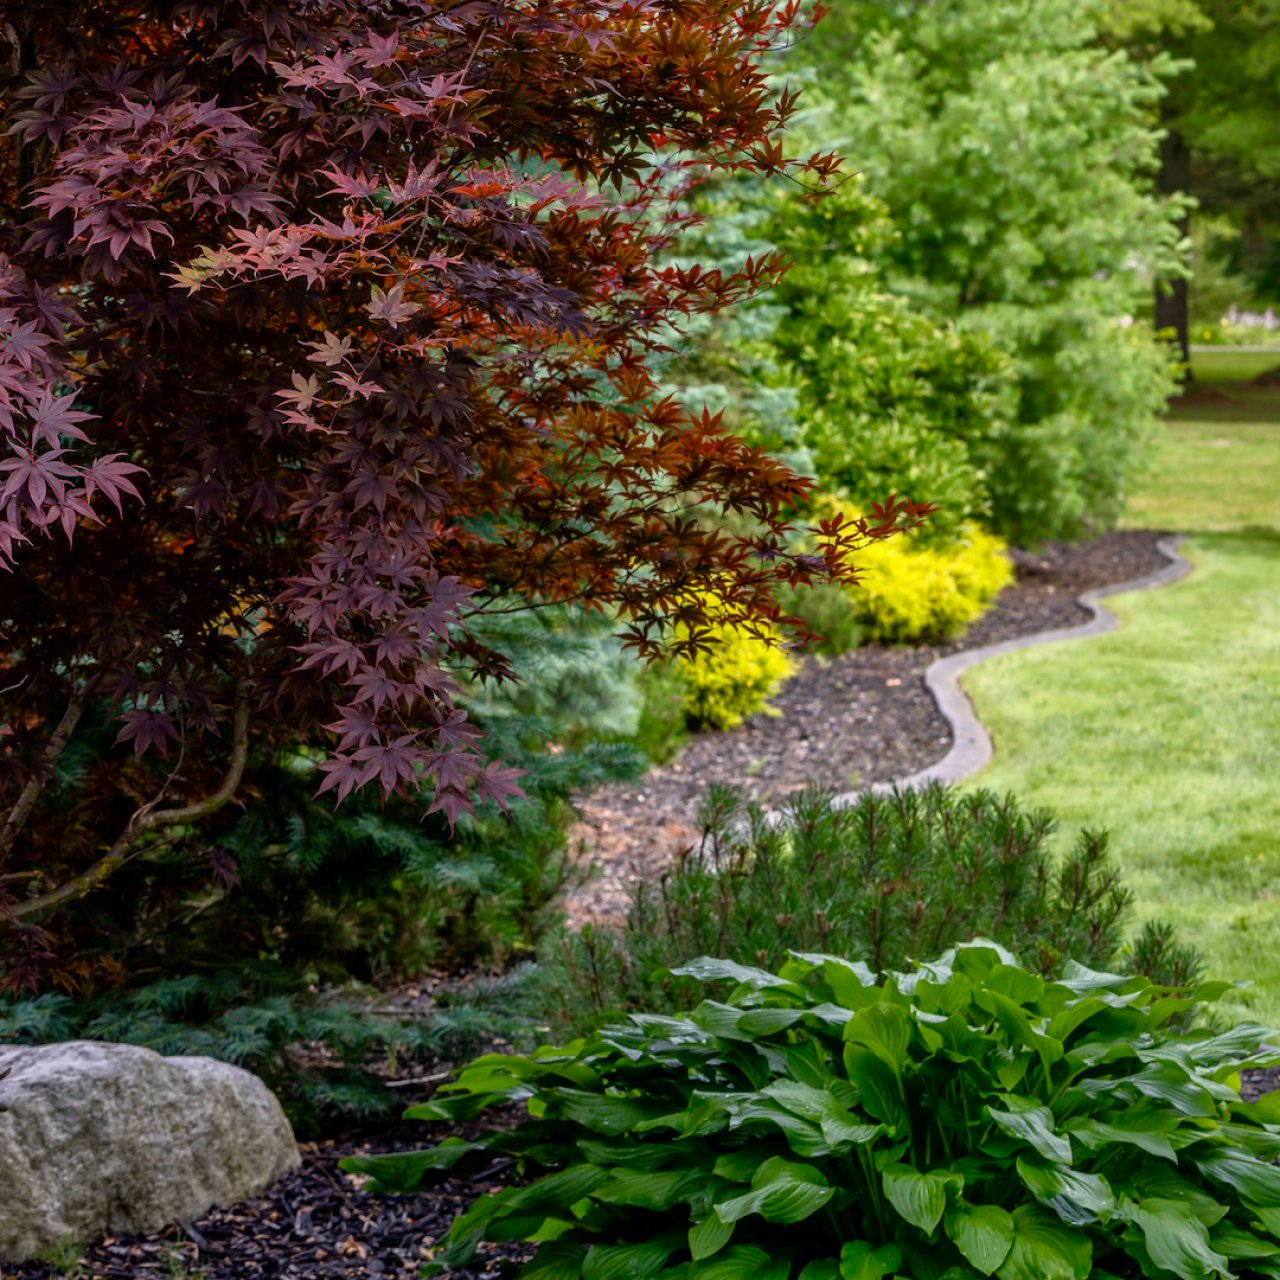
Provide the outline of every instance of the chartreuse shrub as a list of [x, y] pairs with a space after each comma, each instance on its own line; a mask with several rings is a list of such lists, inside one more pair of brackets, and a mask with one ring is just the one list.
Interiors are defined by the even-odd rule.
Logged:
[[454, 1222], [440, 1264], [466, 1266], [482, 1241], [535, 1241], [523, 1280], [876, 1280], [891, 1276], [943, 1280], [1058, 1280], [1277, 1275], [1280, 1257], [1280, 1103], [1240, 1100], [1240, 1069], [1278, 1060], [1258, 1050], [1268, 1031], [1250, 1023], [1219, 1034], [1179, 1030], [1185, 1014], [1216, 998], [1227, 982], [1180, 991], [1070, 963], [1056, 982], [1027, 971], [998, 945], [976, 941], [908, 973], [877, 978], [862, 964], [819, 954], [796, 954], [776, 973], [721, 960], [701, 958], [680, 971], [723, 992], [678, 1017], [636, 1014], [585, 1039], [523, 1057], [483, 1056], [408, 1117], [457, 1124], [493, 1108], [522, 1103], [527, 1117], [516, 1128], [470, 1141], [451, 1137], [430, 1150], [344, 1161], [385, 1190], [407, 1190], [513, 1158], [522, 1183], [481, 1198]]
[[[957, 636], [987, 611], [1002, 589], [1015, 579], [1005, 541], [968, 519], [941, 536], [930, 524], [919, 530], [862, 548], [854, 558], [861, 575], [856, 586], [827, 586], [793, 591], [785, 601], [824, 640], [827, 650], [839, 654], [865, 640], [895, 643], [935, 642]], [[840, 514], [851, 520], [860, 514], [855, 504], [840, 496], [824, 493], [815, 504], [814, 519]]]
[[959, 635], [986, 611], [999, 593], [1014, 577], [1004, 541], [968, 522], [949, 543], [928, 542], [909, 535], [881, 547], [869, 547], [862, 555], [865, 574], [857, 591], [858, 617], [870, 638], [891, 642], [939, 641]]
[[1197, 973], [1197, 956], [1160, 925], [1147, 930], [1130, 954], [1123, 954], [1122, 937], [1131, 906], [1103, 832], [1084, 830], [1060, 859], [1048, 852], [1056, 824], [1048, 810], [1022, 808], [1014, 798], [980, 790], [964, 793], [936, 786], [881, 794], [865, 793], [850, 807], [833, 808], [830, 793], [814, 788], [793, 795], [773, 822], [727, 788], [711, 788], [702, 809], [700, 846], [687, 851], [656, 881], [638, 884], [624, 925], [547, 935], [533, 983], [544, 1020], [559, 1030], [578, 1033], [624, 1011], [675, 1012], [697, 995], [693, 983], [670, 975], [669, 965], [707, 952], [766, 967], [782, 965], [791, 949], [838, 952], [866, 963], [874, 973], [897, 969], [976, 935], [992, 937], [1018, 953], [1033, 971], [1053, 975], [1070, 956], [1097, 968], [1133, 964], [1160, 981], [1185, 984]]
[[676, 661], [686, 687], [684, 706], [687, 716], [695, 725], [718, 729], [734, 728], [755, 712], [769, 710], [769, 699], [795, 669], [795, 661], [780, 645], [781, 638], [764, 624], [752, 630], [727, 621], [717, 621], [709, 629], [710, 648]]

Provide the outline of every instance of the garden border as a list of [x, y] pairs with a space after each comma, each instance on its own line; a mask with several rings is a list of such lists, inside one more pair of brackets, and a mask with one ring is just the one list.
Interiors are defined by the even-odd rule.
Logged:
[[1180, 534], [1159, 538], [1157, 548], [1170, 563], [1150, 574], [1118, 584], [1091, 589], [1078, 596], [1077, 603], [1093, 615], [1089, 621], [1070, 627], [1062, 627], [1013, 638], [961, 652], [936, 660], [925, 670], [925, 684], [952, 733], [952, 744], [946, 755], [934, 764], [903, 778], [839, 794], [832, 798], [832, 806], [843, 807], [855, 804], [866, 791], [886, 792], [896, 788], [917, 788], [932, 782], [954, 784], [976, 775], [992, 760], [994, 749], [991, 737], [979, 719], [968, 696], [959, 686], [958, 677], [967, 669], [990, 658], [1037, 645], [1106, 634], [1119, 628], [1119, 618], [1102, 604], [1104, 597], [1170, 585], [1187, 576], [1194, 566], [1179, 552], [1186, 535]]

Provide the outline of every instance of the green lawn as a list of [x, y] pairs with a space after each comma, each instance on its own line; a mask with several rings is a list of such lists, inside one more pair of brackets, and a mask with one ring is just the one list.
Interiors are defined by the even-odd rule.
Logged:
[[1034, 649], [986, 663], [964, 681], [996, 743], [996, 761], [974, 784], [1014, 790], [1025, 799], [1057, 809], [1065, 834], [1083, 825], [1106, 826], [1137, 902], [1137, 918], [1166, 917], [1205, 952], [1213, 974], [1254, 981], [1233, 1008], [1280, 1027], [1280, 391], [1240, 387], [1221, 400], [1201, 393], [1174, 410], [1151, 479], [1132, 503], [1132, 524], [1193, 532], [1186, 550], [1197, 571], [1173, 587], [1111, 601], [1124, 626], [1109, 636]]
[[1192, 354], [1192, 367], [1196, 377], [1205, 382], [1239, 381], [1253, 379], [1280, 366], [1280, 349], [1270, 351], [1199, 350]]

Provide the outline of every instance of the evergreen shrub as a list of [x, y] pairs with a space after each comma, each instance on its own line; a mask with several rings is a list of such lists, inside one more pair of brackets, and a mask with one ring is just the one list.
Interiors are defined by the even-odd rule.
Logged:
[[910, 536], [867, 550], [864, 578], [858, 587], [850, 588], [858, 602], [858, 616], [869, 637], [882, 641], [903, 642], [937, 641], [955, 637], [985, 613], [1003, 588], [1013, 582], [1014, 574], [1004, 541], [971, 523], [964, 524], [953, 542], [929, 542]]
[[1221, 1034], [1182, 1030], [1187, 1015], [1230, 987], [1222, 982], [1184, 992], [1068, 962], [1057, 981], [1027, 970], [996, 944], [977, 941], [907, 974], [876, 975], [861, 963], [822, 954], [795, 954], [777, 971], [701, 957], [676, 972], [719, 993], [676, 1017], [636, 1014], [589, 1037], [523, 1057], [487, 1055], [407, 1116], [458, 1125], [491, 1108], [521, 1104], [524, 1120], [471, 1141], [453, 1137], [428, 1150], [343, 1161], [386, 1191], [412, 1190], [514, 1160], [521, 1183], [479, 1198], [453, 1224], [435, 1269], [468, 1266], [484, 1241], [536, 1241], [522, 1280], [879, 1280], [893, 1276], [938, 1280], [1053, 1280], [1275, 1277], [1280, 1257], [1280, 1097], [1241, 1101], [1241, 1069], [1278, 1061], [1260, 1049], [1268, 1029], [1247, 1023]]
[[0, 1002], [0, 1044], [33, 1044], [89, 1039], [138, 1044], [166, 1055], [205, 1055], [241, 1066], [262, 1077], [279, 1098], [298, 1136], [313, 1137], [333, 1123], [392, 1113], [402, 1101], [386, 1085], [381, 1067], [416, 1062], [454, 1061], [493, 1042], [495, 1036], [520, 1033], [525, 1021], [511, 1013], [513, 981], [479, 984], [464, 998], [440, 1001], [427, 1017], [379, 1012], [375, 992], [312, 993], [301, 989], [287, 968], [258, 962], [207, 974], [165, 978], [121, 991], [108, 989], [86, 997], [52, 993]]
[[[587, 741], [593, 696], [627, 702], [616, 648], [582, 620], [561, 611], [504, 624], [503, 642], [529, 655], [523, 682], [470, 688], [468, 707], [485, 726], [487, 747], [521, 770], [525, 798], [459, 815], [454, 829], [425, 802], [356, 793], [336, 810], [316, 792], [315, 754], [295, 749], [255, 752], [246, 767], [246, 803], [190, 824], [146, 857], [135, 858], [65, 914], [69, 992], [20, 993], [0, 999], [0, 1043], [96, 1038], [143, 1043], [166, 1053], [203, 1053], [247, 1066], [268, 1079], [303, 1132], [334, 1112], [364, 1113], [396, 1106], [376, 1068], [390, 1058], [455, 1056], [487, 1035], [513, 1031], [509, 998], [486, 1007], [467, 998], [415, 1017], [378, 1014], [377, 990], [413, 982], [431, 968], [501, 975], [533, 957], [542, 936], [560, 922], [564, 893], [579, 872], [569, 850], [573, 792], [639, 774], [645, 762], [632, 744]], [[58, 762], [50, 803], [69, 840], [79, 839], [86, 781], [113, 749], [106, 715], [90, 714]], [[578, 698], [557, 696], [567, 686]]]
[[[656, 882], [638, 884], [625, 925], [548, 935], [534, 981], [543, 1017], [552, 1027], [581, 1031], [620, 1011], [670, 1012], [684, 1007], [696, 994], [691, 982], [671, 976], [667, 967], [700, 954], [717, 954], [745, 963], [777, 967], [792, 949], [837, 951], [881, 974], [977, 935], [992, 937], [1017, 952], [1034, 972], [1058, 974], [1068, 957], [1097, 967], [1134, 962], [1122, 954], [1122, 930], [1132, 902], [1109, 855], [1107, 833], [1083, 830], [1067, 854], [1056, 860], [1048, 850], [1055, 823], [1049, 811], [1022, 809], [1012, 796], [1000, 797], [986, 791], [961, 792], [934, 785], [923, 789], [864, 794], [846, 808], [832, 808], [830, 793], [814, 788], [792, 795], [775, 823], [727, 787], [710, 787], [701, 813], [701, 844], [684, 852]], [[1196, 972], [1195, 956], [1164, 931], [1164, 950], [1147, 946], [1140, 957], [1161, 980], [1190, 980]]]

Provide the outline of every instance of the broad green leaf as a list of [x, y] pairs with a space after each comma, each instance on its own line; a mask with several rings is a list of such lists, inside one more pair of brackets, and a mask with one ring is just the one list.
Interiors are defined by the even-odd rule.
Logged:
[[1185, 1115], [1206, 1118], [1216, 1118], [1217, 1110], [1206, 1082], [1198, 1078], [1193, 1080], [1183, 1068], [1172, 1062], [1150, 1063], [1143, 1071], [1127, 1076], [1125, 1081], [1147, 1096], [1168, 1102]]
[[1045, 987], [1043, 978], [1017, 967], [1006, 964], [995, 965], [988, 974], [983, 985], [987, 990], [998, 992], [1017, 1004], [1024, 1006], [1034, 1004], [1040, 1000], [1044, 993]]
[[805, 1039], [798, 1043], [779, 1047], [785, 1062], [785, 1074], [796, 1081], [815, 1087], [829, 1087], [833, 1079], [831, 1067], [813, 1039]]
[[534, 1258], [521, 1273], [522, 1280], [577, 1280], [582, 1271], [585, 1253], [581, 1245], [566, 1241], [556, 1241], [541, 1245]]
[[728, 1152], [718, 1157], [712, 1170], [714, 1176], [733, 1182], [749, 1183], [763, 1164], [767, 1160], [776, 1152], [776, 1147], [763, 1142], [753, 1142], [735, 1151]]
[[742, 1100], [735, 1103], [730, 1110], [732, 1128], [748, 1128], [756, 1132], [762, 1125], [780, 1131], [795, 1154], [811, 1157], [829, 1154], [830, 1145], [819, 1126], [794, 1114], [769, 1097], [757, 1095], [743, 1095]]
[[699, 1027], [709, 1033], [721, 1038], [749, 1042], [752, 1038], [750, 1034], [740, 1029], [739, 1022], [743, 1015], [743, 1010], [735, 1006], [705, 999], [693, 1011], [692, 1018]]
[[1108, 1183], [1101, 1177], [1058, 1164], [1044, 1164], [1020, 1157], [1015, 1161], [1018, 1174], [1033, 1195], [1069, 1224], [1080, 1225], [1109, 1216], [1116, 1204]]
[[588, 1251], [582, 1266], [582, 1280], [646, 1280], [661, 1271], [670, 1256], [678, 1246], [679, 1240], [668, 1235], [640, 1243], [619, 1245], [592, 1245]]
[[715, 1204], [715, 1212], [724, 1223], [734, 1223], [751, 1214], [758, 1214], [769, 1222], [792, 1223], [802, 1221], [826, 1205], [835, 1193], [821, 1172], [811, 1166], [798, 1164], [775, 1157], [763, 1163], [752, 1180], [752, 1190], [743, 1195]]
[[1010, 1109], [1006, 1110], [988, 1106], [985, 1110], [990, 1119], [1006, 1134], [1024, 1141], [1050, 1162], [1071, 1165], [1072, 1153], [1069, 1141], [1054, 1132], [1052, 1113], [1045, 1107], [1016, 1096], [1005, 1094], [1000, 1097]]
[[907, 1164], [891, 1165], [882, 1171], [882, 1187], [887, 1198], [902, 1218], [927, 1234], [931, 1234], [941, 1219], [946, 1207], [948, 1184], [963, 1183], [956, 1174], [934, 1171], [922, 1174]]
[[1241, 1152], [1224, 1149], [1211, 1149], [1207, 1151], [1196, 1151], [1192, 1157], [1196, 1165], [1213, 1180], [1233, 1188], [1244, 1199], [1261, 1208], [1280, 1207], [1280, 1167], [1259, 1161]]
[[607, 1185], [617, 1176], [609, 1170], [593, 1164], [580, 1164], [548, 1175], [525, 1187], [514, 1188], [502, 1193], [504, 1211], [568, 1211], [571, 1206]]
[[1213, 1227], [1227, 1215], [1228, 1208], [1167, 1165], [1147, 1165], [1138, 1169], [1124, 1186], [1112, 1184], [1117, 1196], [1123, 1193], [1132, 1199], [1143, 1201], [1154, 1198], [1176, 1200], [1191, 1207], [1198, 1219], [1207, 1227]]
[[838, 1261], [832, 1257], [810, 1261], [800, 1272], [796, 1280], [840, 1280], [840, 1270]]
[[1260, 1237], [1228, 1222], [1222, 1222], [1210, 1231], [1209, 1241], [1212, 1249], [1230, 1259], [1247, 1259], [1270, 1258], [1280, 1256], [1280, 1243]]
[[728, 1244], [734, 1232], [734, 1224], [724, 1222], [713, 1213], [706, 1220], [689, 1228], [688, 1235], [688, 1242], [691, 1255], [694, 1261], [701, 1261], [717, 1253]]
[[437, 1093], [430, 1101], [407, 1108], [403, 1114], [404, 1119], [442, 1120], [453, 1122], [473, 1120], [489, 1107], [531, 1097], [534, 1092], [533, 1087], [513, 1080], [509, 1089], [482, 1093]]
[[1095, 996], [1091, 996], [1074, 1000], [1060, 1010], [1051, 1018], [1046, 1027], [1047, 1034], [1065, 1043], [1073, 1032], [1099, 1013], [1110, 1013], [1111, 1007], [1108, 1002]]
[[895, 1132], [905, 1127], [908, 1118], [898, 1077], [883, 1059], [872, 1051], [855, 1044], [846, 1044], [843, 1053], [843, 1060], [849, 1079], [858, 1088], [861, 1108], [877, 1119], [884, 1122]]
[[905, 1009], [895, 1005], [881, 1003], [859, 1010], [845, 1026], [842, 1036], [846, 1042], [861, 1045], [876, 1054], [898, 1076], [905, 1064], [912, 1031], [912, 1020]]
[[[845, 993], [855, 996], [856, 1003], [848, 1004], [848, 1008], [859, 1008], [868, 1003], [874, 1003], [879, 994], [876, 976], [864, 962], [819, 953], [790, 952], [797, 958], [822, 969], [824, 979], [843, 1004]], [[859, 989], [870, 991], [871, 999], [866, 1001], [856, 994]]]
[[704, 1262], [695, 1263], [690, 1269], [689, 1280], [787, 1280], [790, 1272], [790, 1264], [787, 1260], [776, 1258], [758, 1246], [732, 1246]]
[[1022, 1205], [1012, 1211], [1013, 1239], [1008, 1255], [996, 1272], [1000, 1280], [1087, 1280], [1091, 1272], [1092, 1252], [1090, 1239], [1085, 1233], [1065, 1226], [1057, 1218], [1038, 1207]]
[[1280, 1091], [1273, 1091], [1251, 1102], [1240, 1102], [1231, 1104], [1233, 1112], [1262, 1124], [1280, 1125]]
[[789, 1111], [805, 1119], [818, 1124], [825, 1139], [833, 1145], [844, 1142], [859, 1144], [870, 1142], [885, 1131], [883, 1126], [863, 1124], [827, 1090], [804, 1085], [792, 1080], [780, 1080], [767, 1087], [763, 1092]]
[[1176, 1152], [1166, 1135], [1176, 1129], [1179, 1122], [1177, 1115], [1151, 1114], [1153, 1115], [1126, 1117], [1124, 1124], [1114, 1124], [1083, 1118], [1071, 1120], [1064, 1126], [1073, 1138], [1094, 1151], [1108, 1145], [1131, 1145], [1157, 1157], [1176, 1163]]
[[608, 1166], [618, 1166], [646, 1170], [655, 1170], [683, 1159], [688, 1159], [697, 1149], [694, 1144], [668, 1141], [639, 1143], [635, 1142], [606, 1142], [585, 1138], [578, 1138], [576, 1145], [583, 1156], [592, 1163]]
[[950, 1017], [966, 1013], [972, 1001], [972, 983], [964, 975], [955, 974], [941, 982], [922, 980], [917, 984], [915, 994], [918, 1008], [927, 1012], [941, 1014]]
[[961, 1253], [973, 1267], [984, 1275], [990, 1275], [1003, 1263], [1009, 1252], [1013, 1237], [1013, 1219], [1006, 1210], [994, 1205], [971, 1205], [960, 1203], [947, 1210], [944, 1216], [944, 1229]]
[[883, 1280], [884, 1276], [895, 1273], [902, 1265], [902, 1251], [897, 1245], [888, 1244], [875, 1249], [865, 1241], [848, 1242], [842, 1247], [839, 1266], [840, 1280]]
[[1109, 972], [1093, 970], [1074, 960], [1068, 960], [1064, 965], [1059, 984], [1081, 993], [1101, 990], [1108, 991], [1118, 991], [1130, 984], [1146, 983], [1146, 979], [1117, 975]]
[[546, 1091], [547, 1100], [556, 1102], [566, 1117], [596, 1132], [609, 1136], [615, 1136], [628, 1132], [644, 1121], [659, 1118], [667, 1111], [667, 1106], [657, 1100], [626, 1097], [595, 1093], [569, 1088], [559, 1088]]
[[1186, 1280], [1200, 1280], [1210, 1274], [1229, 1275], [1228, 1259], [1211, 1247], [1207, 1230], [1190, 1205], [1182, 1201], [1152, 1198], [1139, 1203], [1124, 1197], [1117, 1208], [1117, 1216], [1135, 1225], [1142, 1233], [1146, 1251], [1157, 1266]]
[[669, 971], [675, 976], [688, 976], [700, 981], [727, 980], [759, 990], [774, 989], [789, 991], [800, 996], [804, 991], [796, 983], [787, 981], [763, 969], [743, 965], [727, 959], [702, 956]]
[[648, 1172], [639, 1170], [615, 1169], [609, 1182], [592, 1192], [594, 1198], [604, 1203], [629, 1206], [661, 1212], [686, 1199], [691, 1191], [705, 1180], [705, 1171], [696, 1169], [672, 1170]]
[[404, 1192], [418, 1187], [428, 1172], [444, 1172], [450, 1170], [464, 1157], [471, 1153], [486, 1153], [485, 1145], [454, 1138], [448, 1139], [431, 1149], [390, 1154], [349, 1157], [339, 1162], [342, 1170], [372, 1177], [378, 1190], [389, 1192]]
[[976, 1004], [994, 1015], [1001, 1028], [1012, 1043], [1034, 1050], [1037, 1054], [1047, 1076], [1053, 1064], [1062, 1058], [1064, 1050], [1060, 1041], [1037, 1030], [1026, 1010], [1011, 999], [998, 991], [979, 987], [975, 989], [974, 1000]]
[[738, 1028], [752, 1036], [773, 1034], [791, 1027], [805, 1016], [807, 1010], [796, 1008], [764, 1008], [749, 1011], [741, 1014], [738, 1020]]

